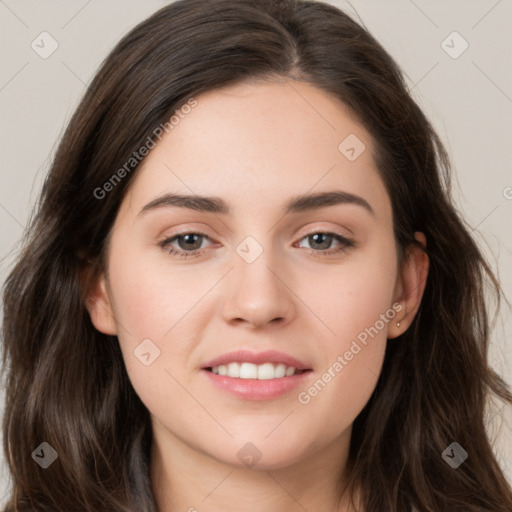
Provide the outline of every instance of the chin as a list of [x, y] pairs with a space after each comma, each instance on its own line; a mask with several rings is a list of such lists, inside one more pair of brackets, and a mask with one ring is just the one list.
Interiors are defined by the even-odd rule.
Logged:
[[299, 462], [302, 458], [307, 456], [307, 450], [303, 440], [300, 444], [291, 442], [290, 438], [286, 439], [277, 437], [271, 440], [264, 438], [268, 435], [268, 431], [263, 435], [246, 435], [240, 440], [230, 443], [234, 447], [229, 449], [234, 451], [234, 457], [229, 457], [226, 461], [226, 451], [219, 455], [218, 459], [230, 465], [240, 468], [245, 468], [257, 471], [275, 470], [285, 468], [293, 465]]

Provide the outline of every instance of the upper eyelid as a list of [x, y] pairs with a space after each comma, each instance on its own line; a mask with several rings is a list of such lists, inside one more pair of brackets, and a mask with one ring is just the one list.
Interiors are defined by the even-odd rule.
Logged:
[[[302, 237], [307, 236], [310, 234], [320, 232], [333, 234], [352, 240], [354, 234], [350, 227], [342, 226], [335, 221], [324, 221], [317, 219], [306, 224], [313, 224], [317, 225], [319, 223], [326, 222], [337, 225], [337, 227], [317, 227], [307, 231]], [[207, 228], [201, 227], [194, 227], [195, 222], [190, 223], [184, 223], [185, 228], [163, 238], [164, 241], [181, 235], [190, 234], [200, 234], [209, 238], [212, 239], [217, 237], [217, 235], [210, 236], [205, 231], [217, 232], [216, 231], [203, 222], [196, 223], [202, 226], [207, 226]], [[295, 231], [296, 232], [303, 229], [303, 226]], [[166, 229], [164, 232], [169, 230]]]

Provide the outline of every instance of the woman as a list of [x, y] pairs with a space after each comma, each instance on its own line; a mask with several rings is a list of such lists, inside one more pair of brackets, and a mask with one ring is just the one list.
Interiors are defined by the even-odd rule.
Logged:
[[408, 93], [397, 65], [370, 35], [340, 10], [321, 2], [218, 0], [181, 0], [162, 9], [127, 34], [104, 62], [74, 115], [58, 149], [20, 259], [7, 280], [4, 294], [5, 450], [14, 484], [6, 510], [71, 511], [268, 511], [511, 511], [512, 493], [496, 461], [484, 426], [484, 407], [489, 394], [511, 403], [507, 385], [487, 366], [488, 316], [483, 294], [487, 284], [499, 298], [500, 287], [449, 198], [449, 163], [442, 144]]

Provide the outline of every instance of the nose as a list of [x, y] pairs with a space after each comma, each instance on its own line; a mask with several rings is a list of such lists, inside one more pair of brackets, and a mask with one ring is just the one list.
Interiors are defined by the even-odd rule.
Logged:
[[278, 265], [275, 257], [270, 249], [265, 248], [256, 260], [249, 263], [242, 258], [238, 254], [234, 254], [234, 268], [226, 278], [226, 292], [222, 310], [225, 321], [231, 324], [244, 324], [253, 329], [261, 328], [269, 324], [283, 326], [291, 322], [296, 312], [295, 295], [293, 291], [293, 283], [289, 282], [290, 278], [284, 270], [284, 264]]

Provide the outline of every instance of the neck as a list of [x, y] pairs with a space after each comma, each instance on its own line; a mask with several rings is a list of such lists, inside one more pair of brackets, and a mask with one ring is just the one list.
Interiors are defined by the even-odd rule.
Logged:
[[330, 444], [286, 467], [268, 468], [256, 466], [248, 469], [242, 465], [232, 465], [214, 458], [193, 448], [172, 434], [157, 422], [153, 424], [153, 443], [151, 451], [151, 480], [158, 512], [191, 512], [239, 510], [242, 502], [244, 512], [260, 512], [267, 509], [276, 512], [303, 512], [308, 509], [317, 512], [352, 512], [361, 508], [354, 508], [348, 496], [344, 495], [340, 497], [345, 480], [350, 438], [350, 431], [344, 433]]

